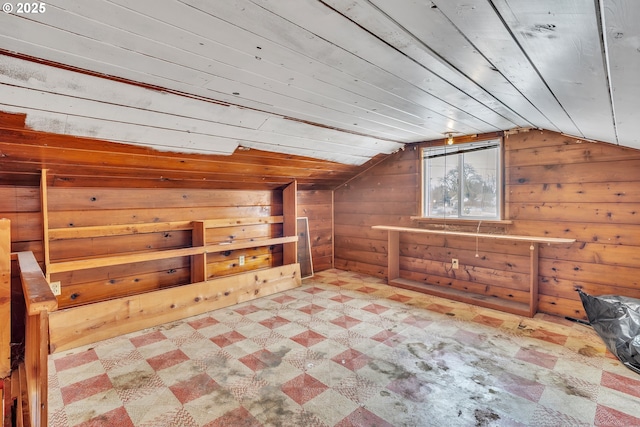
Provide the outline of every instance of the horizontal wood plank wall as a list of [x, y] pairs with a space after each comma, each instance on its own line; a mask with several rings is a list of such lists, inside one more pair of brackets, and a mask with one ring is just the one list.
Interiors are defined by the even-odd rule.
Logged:
[[509, 136], [506, 140], [509, 211], [514, 223], [510, 228], [514, 234], [530, 234], [534, 231], [548, 236], [574, 238], [578, 241], [569, 247], [540, 245], [540, 311], [571, 316], [583, 316], [583, 309], [574, 288], [580, 288], [593, 295], [612, 294], [640, 298], [640, 151], [604, 143], [587, 142], [550, 132], [532, 131]]
[[[282, 191], [273, 190], [136, 189], [132, 188], [83, 188], [49, 187], [49, 225], [51, 229], [70, 229], [81, 227], [126, 224], [161, 223], [213, 219], [282, 216]], [[62, 294], [59, 298], [59, 307], [64, 308], [190, 283], [191, 262], [189, 257], [175, 258], [52, 274], [51, 281], [61, 281]], [[192, 230], [184, 228], [100, 237], [87, 237], [60, 240], [51, 239], [50, 250], [52, 263], [91, 257], [189, 247], [192, 241]], [[252, 270], [282, 265], [282, 245], [267, 247], [233, 250], [212, 254], [207, 257], [206, 274], [210, 279]], [[255, 238], [282, 237], [282, 224], [259, 224], [255, 225], [240, 225], [208, 229], [206, 239], [208, 244], [219, 242], [239, 242]], [[239, 256], [245, 256], [244, 266], [239, 263]]]
[[310, 190], [306, 191], [298, 191], [298, 217], [307, 217], [309, 224], [309, 230], [312, 260], [313, 264], [314, 272], [320, 271], [332, 268], [332, 252], [333, 248], [332, 241], [332, 213], [333, 209], [332, 200], [332, 190]]
[[[607, 144], [580, 141], [550, 131], [532, 131], [505, 137], [505, 193], [507, 218], [514, 222], [506, 228], [509, 234], [575, 238], [577, 242], [570, 245], [540, 245], [539, 286], [540, 298], [539, 311], [564, 316], [584, 318], [585, 314], [575, 289], [579, 287], [591, 294], [615, 294], [640, 298], [640, 151]], [[373, 225], [418, 226], [408, 217], [418, 214], [419, 150], [408, 149], [395, 155], [335, 191], [335, 267], [385, 277], [387, 233], [369, 229]], [[400, 250], [401, 275], [410, 279], [519, 301], [525, 299], [529, 245], [511, 242], [480, 241], [479, 258], [475, 257], [475, 240], [445, 236], [419, 236], [401, 235]], [[451, 257], [460, 259], [460, 270], [450, 269]]]
[[11, 230], [12, 252], [28, 251], [32, 251], [40, 263], [44, 262], [42, 240], [43, 235], [42, 220], [40, 209], [40, 194], [38, 186], [0, 186], [0, 218], [7, 218], [11, 220]]
[[412, 226], [411, 216], [416, 215], [418, 208], [417, 194], [418, 174], [417, 151], [407, 150], [397, 153], [374, 167], [338, 188], [335, 192], [334, 201], [335, 241], [335, 268], [356, 271], [381, 277], [386, 276], [387, 256], [386, 258], [387, 231], [372, 230], [371, 226], [381, 224], [407, 226]]
[[361, 166], [343, 164], [294, 155], [268, 152], [255, 149], [236, 150], [232, 155], [212, 155], [163, 152], [144, 147], [86, 138], [80, 138], [25, 129], [25, 115], [0, 112], [0, 185], [39, 185], [41, 168], [47, 168], [49, 185], [60, 187], [164, 188], [239, 189], [251, 190], [262, 189], [281, 189], [295, 179], [299, 190], [332, 189], [386, 156], [381, 154]]

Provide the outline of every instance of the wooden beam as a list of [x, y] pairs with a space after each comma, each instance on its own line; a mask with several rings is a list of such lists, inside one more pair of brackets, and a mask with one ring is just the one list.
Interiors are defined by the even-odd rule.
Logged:
[[[202, 254], [191, 255], [191, 282], [194, 283], [205, 281], [207, 276], [206, 271], [207, 259], [205, 250]], [[192, 247], [204, 247], [206, 244], [206, 229], [204, 221], [193, 221], [192, 238]]]
[[2, 398], [0, 401], [0, 405], [2, 405], [0, 412], [2, 414], [2, 418], [0, 418], [0, 426], [5, 427], [12, 427], [12, 413], [11, 409], [13, 400], [12, 401], [11, 384], [12, 380], [11, 377], [6, 377], [0, 380], [0, 385]]
[[0, 219], [0, 379], [8, 376], [11, 370], [11, 351], [10, 347], [11, 329], [11, 255], [10, 219]]
[[42, 311], [55, 311], [58, 305], [56, 298], [52, 292], [48, 282], [45, 278], [43, 273], [32, 252], [18, 252], [18, 262], [23, 291], [26, 305], [27, 315], [32, 316], [37, 315]]
[[265, 270], [256, 271], [158, 291], [154, 292], [76, 307], [51, 313], [49, 318], [51, 353], [110, 338], [138, 330], [181, 319], [297, 287], [301, 285], [300, 270], [299, 263]]
[[394, 280], [400, 277], [399, 272], [399, 232], [397, 231], [389, 230], [388, 235], [388, 246], [387, 250], [388, 264], [387, 280], [390, 281]]
[[530, 274], [529, 278], [530, 282], [529, 307], [529, 317], [533, 317], [537, 311], [539, 300], [538, 292], [539, 286], [539, 244], [534, 242], [535, 243], [531, 243], [530, 250]]
[[45, 262], [45, 276], [48, 282], [49, 281], [51, 272], [49, 271], [50, 259], [49, 230], [48, 196], [47, 183], [47, 169], [43, 169], [41, 172], [40, 193], [42, 218], [43, 234], [44, 264]]
[[[283, 231], [284, 237], [297, 237], [297, 184], [295, 180], [283, 190]], [[296, 241], [290, 242], [284, 245], [283, 250], [283, 264], [292, 264], [297, 262], [297, 238]]]

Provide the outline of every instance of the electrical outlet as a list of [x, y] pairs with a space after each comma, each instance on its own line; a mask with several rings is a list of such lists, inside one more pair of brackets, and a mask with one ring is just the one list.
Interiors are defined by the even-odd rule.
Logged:
[[453, 258], [452, 261], [452, 269], [458, 269], [459, 267], [459, 260], [455, 258]]
[[239, 256], [239, 264], [240, 266], [244, 266], [245, 264], [245, 257], [246, 256], [243, 255]]
[[61, 282], [59, 281], [55, 281], [57, 282], [52, 282], [49, 284], [52, 291], [55, 296], [57, 296], [61, 295]]

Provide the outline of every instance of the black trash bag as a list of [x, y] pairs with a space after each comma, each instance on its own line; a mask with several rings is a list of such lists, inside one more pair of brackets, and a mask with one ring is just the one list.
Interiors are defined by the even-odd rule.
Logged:
[[583, 305], [591, 325], [603, 340], [610, 351], [628, 368], [640, 374], [640, 299], [612, 295], [592, 296], [578, 290]]

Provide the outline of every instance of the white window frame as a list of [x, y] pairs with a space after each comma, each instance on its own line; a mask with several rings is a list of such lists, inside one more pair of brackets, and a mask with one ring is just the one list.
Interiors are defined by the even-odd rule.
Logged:
[[[422, 148], [420, 157], [421, 167], [421, 208], [420, 217], [428, 219], [442, 219], [479, 221], [477, 220], [501, 221], [503, 217], [504, 196], [503, 191], [503, 169], [502, 138], [493, 139], [452, 145], [441, 145]], [[431, 170], [428, 165], [429, 158], [445, 157], [452, 162], [457, 162], [459, 170], [463, 169], [464, 155], [466, 153], [494, 148], [496, 156], [495, 164], [496, 187], [495, 191], [496, 203], [496, 216], [477, 215], [477, 216], [465, 214], [463, 207], [461, 191], [464, 174], [458, 174], [458, 194], [455, 195], [458, 201], [457, 210], [453, 216], [447, 212], [447, 208], [443, 202], [443, 212], [430, 212], [431, 205], [429, 201], [431, 197], [429, 182]], [[433, 177], [433, 179], [444, 179], [444, 176]]]

